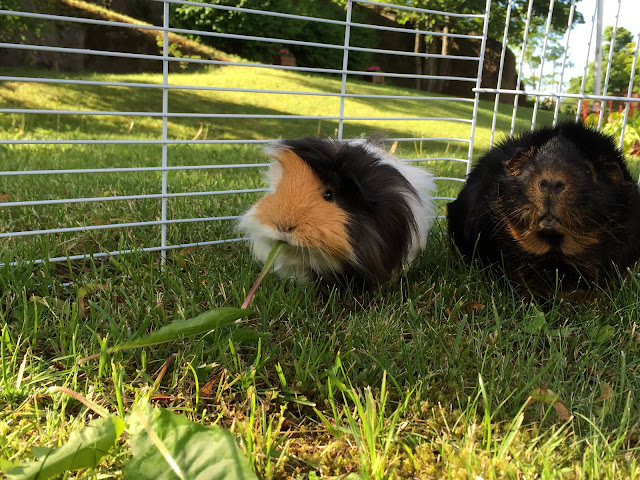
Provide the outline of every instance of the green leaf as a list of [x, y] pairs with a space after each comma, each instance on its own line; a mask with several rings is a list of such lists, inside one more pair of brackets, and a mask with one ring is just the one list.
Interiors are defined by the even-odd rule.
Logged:
[[197, 316], [187, 320], [176, 320], [162, 328], [136, 340], [117, 345], [107, 351], [110, 353], [134, 348], [145, 347], [163, 343], [208, 332], [212, 330], [231, 323], [252, 313], [252, 311], [235, 307], [220, 307], [205, 312]]
[[531, 334], [536, 333], [543, 329], [546, 325], [546, 319], [544, 313], [534, 306], [531, 311], [527, 320], [523, 328], [524, 332]]
[[[6, 462], [0, 463], [4, 473], [9, 479], [24, 480], [44, 480], [71, 470], [77, 470], [95, 467], [114, 445], [124, 430], [125, 425], [123, 420], [114, 416], [95, 419], [89, 426], [72, 432], [67, 443], [58, 448], [52, 450], [40, 460], [6, 469]], [[39, 453], [44, 453], [44, 450], [39, 450]]]
[[594, 343], [603, 343], [609, 340], [616, 335], [616, 327], [609, 325], [603, 325], [591, 331], [589, 336]]
[[46, 447], [30, 447], [31, 452], [36, 459], [41, 459], [44, 457], [48, 456], [53, 449]]
[[166, 409], [151, 408], [148, 404], [143, 404], [130, 416], [129, 439], [133, 457], [125, 466], [125, 477], [134, 480], [167, 480], [171, 479], [198, 480], [242, 480], [247, 479], [256, 480], [256, 477], [233, 437], [228, 431], [216, 426], [206, 426], [189, 421], [186, 417], [173, 413]]

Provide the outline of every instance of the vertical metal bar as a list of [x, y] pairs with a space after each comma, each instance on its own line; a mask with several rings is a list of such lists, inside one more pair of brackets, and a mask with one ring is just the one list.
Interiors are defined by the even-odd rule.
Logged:
[[[568, 20], [565, 46], [564, 50], [561, 70], [557, 92], [561, 93], [563, 89], [564, 76], [566, 65], [570, 40], [571, 29], [574, 15], [575, 11], [575, 6], [576, 0], [572, 0]], [[560, 101], [560, 97], [556, 97], [556, 101], [554, 110], [553, 125], [554, 127], [557, 123], [557, 120], [559, 112]]]
[[[499, 70], [498, 69], [497, 89], [500, 90], [501, 86], [503, 70], [507, 41], [511, 11], [513, 2], [509, 1], [508, 4], [505, 21], [505, 26], [503, 36]], [[491, 134], [489, 146], [493, 146], [499, 103], [500, 93], [498, 92], [495, 98], [493, 115], [492, 120]]]
[[[594, 95], [598, 97], [601, 93], [602, 54], [602, 42], [603, 24], [604, 0], [596, 0], [596, 42], [595, 49], [594, 72]], [[601, 102], [601, 100], [594, 100], [593, 106], [593, 110], [595, 113], [596, 102]]]
[[166, 248], [167, 244], [167, 199], [168, 181], [166, 168], [168, 165], [167, 159], [168, 121], [168, 93], [169, 53], [169, 3], [163, 1], [163, 25], [164, 29], [163, 34], [163, 72], [162, 107], [163, 111], [162, 124], [162, 184], [161, 215], [162, 224], [161, 227], [161, 263], [165, 265], [167, 252]]
[[[621, 0], [618, 0], [618, 8], [616, 14], [611, 40], [606, 72], [605, 76], [605, 80], [602, 93], [603, 97], [607, 95], [608, 85], [610, 76], [613, 53], [614, 53], [614, 47], [618, 24], [621, 2]], [[604, 110], [603, 105], [603, 101], [601, 101], [599, 118], [598, 121], [598, 129], [600, 129], [602, 125]]]
[[[580, 94], [582, 96], [584, 95], [587, 75], [588, 71], [589, 58], [592, 40], [595, 27], [597, 10], [597, 3], [591, 21], [591, 31], [587, 47], [587, 51], [585, 63], [581, 85]], [[577, 110], [575, 121], [578, 122], [581, 113], [582, 101], [581, 97], [578, 101]]]
[[[481, 88], [486, 43], [488, 32], [489, 19], [491, 0], [486, 0], [485, 13], [482, 39], [478, 65], [476, 85], [476, 89]], [[480, 92], [476, 91], [475, 95], [471, 126], [469, 148], [468, 153], [466, 173], [467, 175], [470, 173], [473, 155], [473, 149], [478, 110], [479, 106]]]
[[[549, 5], [549, 9], [543, 44], [540, 67], [538, 77], [538, 85], [537, 90], [538, 92], [542, 91], [543, 73], [548, 42], [554, 5], [554, 0], [550, 0]], [[531, 130], [535, 129], [535, 125], [539, 103], [539, 97], [537, 94], [535, 97], [533, 112], [532, 115], [532, 119]]]
[[[630, 77], [627, 94], [627, 98], [632, 98], [636, 67], [637, 63], [638, 53], [640, 50], [640, 34], [638, 34], [636, 38], [636, 44], [634, 56], [631, 70]], [[623, 119], [619, 144], [619, 148], [622, 149], [623, 147], [623, 143], [630, 106], [631, 101], [627, 101], [626, 104]], [[640, 177], [639, 179], [639, 185], [640, 183]]]
[[[524, 34], [519, 64], [518, 74], [517, 78], [516, 89], [520, 88], [522, 76], [525, 51], [527, 43], [528, 38], [528, 34], [532, 10], [533, 0], [529, 0], [528, 7], [524, 29]], [[519, 94], [514, 95], [514, 103], [510, 131], [510, 135], [513, 135], [514, 131], [518, 105]]]
[[348, 57], [349, 53], [348, 49], [350, 40], [350, 32], [353, 0], [348, 0], [347, 5], [346, 20], [344, 42], [341, 89], [338, 134], [338, 139], [342, 141], [343, 135], [344, 113], [346, 88], [348, 63]]

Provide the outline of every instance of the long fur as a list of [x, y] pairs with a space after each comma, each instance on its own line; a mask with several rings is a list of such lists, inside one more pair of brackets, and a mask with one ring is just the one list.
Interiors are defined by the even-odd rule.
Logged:
[[554, 292], [557, 276], [563, 280], [562, 289], [569, 291], [602, 280], [610, 280], [616, 271], [623, 272], [640, 258], [640, 193], [628, 170], [621, 152], [616, 148], [611, 138], [593, 129], [577, 124], [567, 123], [551, 128], [541, 128], [503, 141], [480, 158], [470, 174], [457, 200], [448, 205], [449, 236], [459, 251], [469, 259], [473, 257], [504, 270], [508, 277], [525, 285], [535, 293], [546, 296]]
[[397, 159], [372, 141], [363, 139], [344, 142], [313, 138], [278, 141], [264, 151], [276, 160], [266, 176], [273, 192], [262, 198], [240, 219], [239, 226], [249, 237], [254, 255], [260, 261], [264, 262], [275, 240], [285, 240], [288, 244], [278, 259], [275, 268], [282, 275], [305, 280], [316, 274], [329, 281], [342, 283], [354, 281], [368, 285], [384, 282], [414, 260], [426, 245], [428, 230], [436, 214], [431, 198], [435, 188], [431, 174]]

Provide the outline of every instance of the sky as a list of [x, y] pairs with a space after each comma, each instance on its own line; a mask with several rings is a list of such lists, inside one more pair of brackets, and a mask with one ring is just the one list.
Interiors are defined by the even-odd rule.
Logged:
[[[565, 72], [565, 81], [573, 77], [582, 75], [585, 63], [589, 38], [591, 31], [591, 19], [595, 10], [596, 0], [582, 0], [576, 5], [576, 9], [583, 15], [585, 22], [572, 29], [570, 37], [569, 56], [574, 65]], [[636, 36], [640, 31], [640, 0], [621, 0], [618, 23], [618, 27], [624, 27]], [[614, 25], [618, 6], [618, 0], [604, 0], [603, 21], [603, 27]], [[593, 61], [595, 54], [595, 34], [589, 55], [589, 61]], [[608, 53], [603, 51], [603, 70]]]

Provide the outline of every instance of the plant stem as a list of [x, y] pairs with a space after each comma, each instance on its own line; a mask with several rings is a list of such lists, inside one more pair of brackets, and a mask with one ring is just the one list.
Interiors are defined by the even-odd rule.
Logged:
[[263, 279], [271, 268], [275, 262], [285, 244], [286, 243], [282, 241], [278, 241], [274, 246], [269, 254], [267, 259], [261, 271], [253, 285], [250, 290], [241, 307], [242, 309], [246, 309], [249, 305], [261, 283]]

